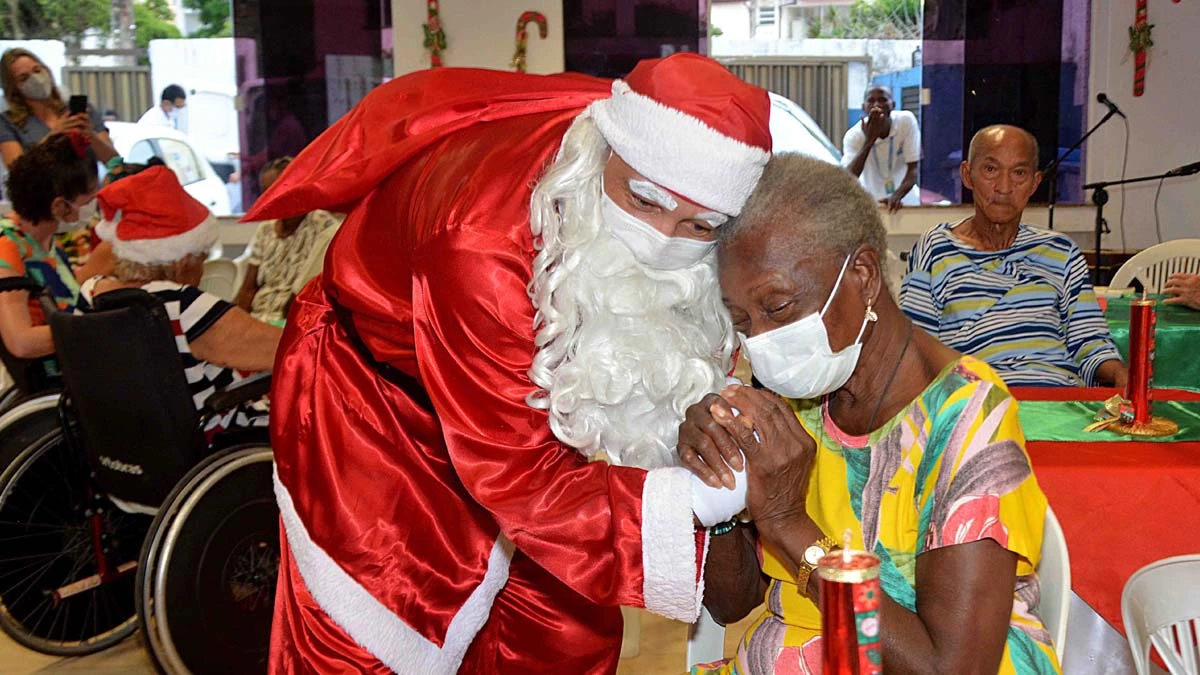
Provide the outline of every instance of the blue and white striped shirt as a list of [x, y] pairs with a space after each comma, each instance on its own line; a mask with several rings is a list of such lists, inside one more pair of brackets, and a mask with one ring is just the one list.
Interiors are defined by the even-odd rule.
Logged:
[[951, 234], [957, 224], [940, 224], [922, 235], [913, 248], [901, 292], [901, 306], [914, 323], [954, 349], [986, 361], [1010, 385], [1055, 386], [1096, 385], [1095, 373], [1102, 362], [1120, 358], [1089, 282], [1087, 264], [1074, 242], [1066, 236], [1021, 224], [1012, 246], [1002, 251], [980, 251]]

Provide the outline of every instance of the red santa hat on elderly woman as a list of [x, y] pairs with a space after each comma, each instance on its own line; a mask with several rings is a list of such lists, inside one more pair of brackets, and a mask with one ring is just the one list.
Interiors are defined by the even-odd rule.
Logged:
[[727, 215], [738, 215], [757, 183], [772, 149], [769, 122], [771, 105], [767, 91], [742, 81], [714, 60], [694, 54], [678, 54], [667, 58], [641, 61], [625, 79], [613, 81], [611, 97], [594, 102], [587, 111], [614, 152], [646, 178], [687, 199]]
[[173, 262], [190, 254], [207, 253], [217, 239], [217, 223], [208, 208], [187, 194], [172, 171], [164, 166], [154, 166], [106, 186], [97, 195], [103, 219], [95, 230], [101, 238], [112, 242], [114, 253], [118, 258], [142, 264], [163, 264]]

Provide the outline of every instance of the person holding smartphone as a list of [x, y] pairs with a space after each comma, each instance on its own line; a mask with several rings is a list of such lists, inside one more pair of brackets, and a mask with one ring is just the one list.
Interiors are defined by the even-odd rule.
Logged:
[[73, 107], [68, 105], [54, 81], [49, 68], [34, 54], [27, 49], [15, 48], [5, 51], [0, 58], [0, 82], [8, 108], [0, 117], [0, 157], [8, 169], [25, 152], [51, 134], [75, 131], [88, 136], [97, 159], [106, 162], [117, 155], [100, 113], [87, 104], [86, 96], [71, 96]]

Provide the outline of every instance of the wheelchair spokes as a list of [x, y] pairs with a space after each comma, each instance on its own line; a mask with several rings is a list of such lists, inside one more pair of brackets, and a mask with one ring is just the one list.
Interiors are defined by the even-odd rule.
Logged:
[[63, 655], [79, 655], [101, 650], [125, 638], [137, 627], [133, 592], [137, 555], [150, 521], [149, 517], [121, 512], [91, 489], [88, 470], [79, 454], [73, 453], [56, 430], [30, 446], [0, 474], [0, 627], [19, 643], [42, 652]]

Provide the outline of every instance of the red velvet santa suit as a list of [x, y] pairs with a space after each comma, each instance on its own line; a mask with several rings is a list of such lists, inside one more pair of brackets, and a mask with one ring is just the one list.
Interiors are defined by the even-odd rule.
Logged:
[[538, 77], [487, 71], [437, 70], [410, 75], [380, 87], [297, 158], [246, 219], [282, 217], [320, 207], [350, 213], [326, 257], [325, 272], [299, 295], [290, 313], [274, 374], [272, 433], [285, 542], [272, 642], [272, 672], [307, 673], [602, 673], [615, 671], [622, 631], [618, 605], [642, 606], [687, 622], [698, 614], [703, 536], [693, 532], [688, 477], [684, 469], [643, 470], [587, 462], [552, 434], [546, 413], [525, 403], [536, 387], [527, 375], [534, 352], [534, 310], [527, 292], [535, 250], [529, 224], [530, 189], [554, 158], [568, 125], [592, 102], [610, 95], [610, 81], [573, 76]]

